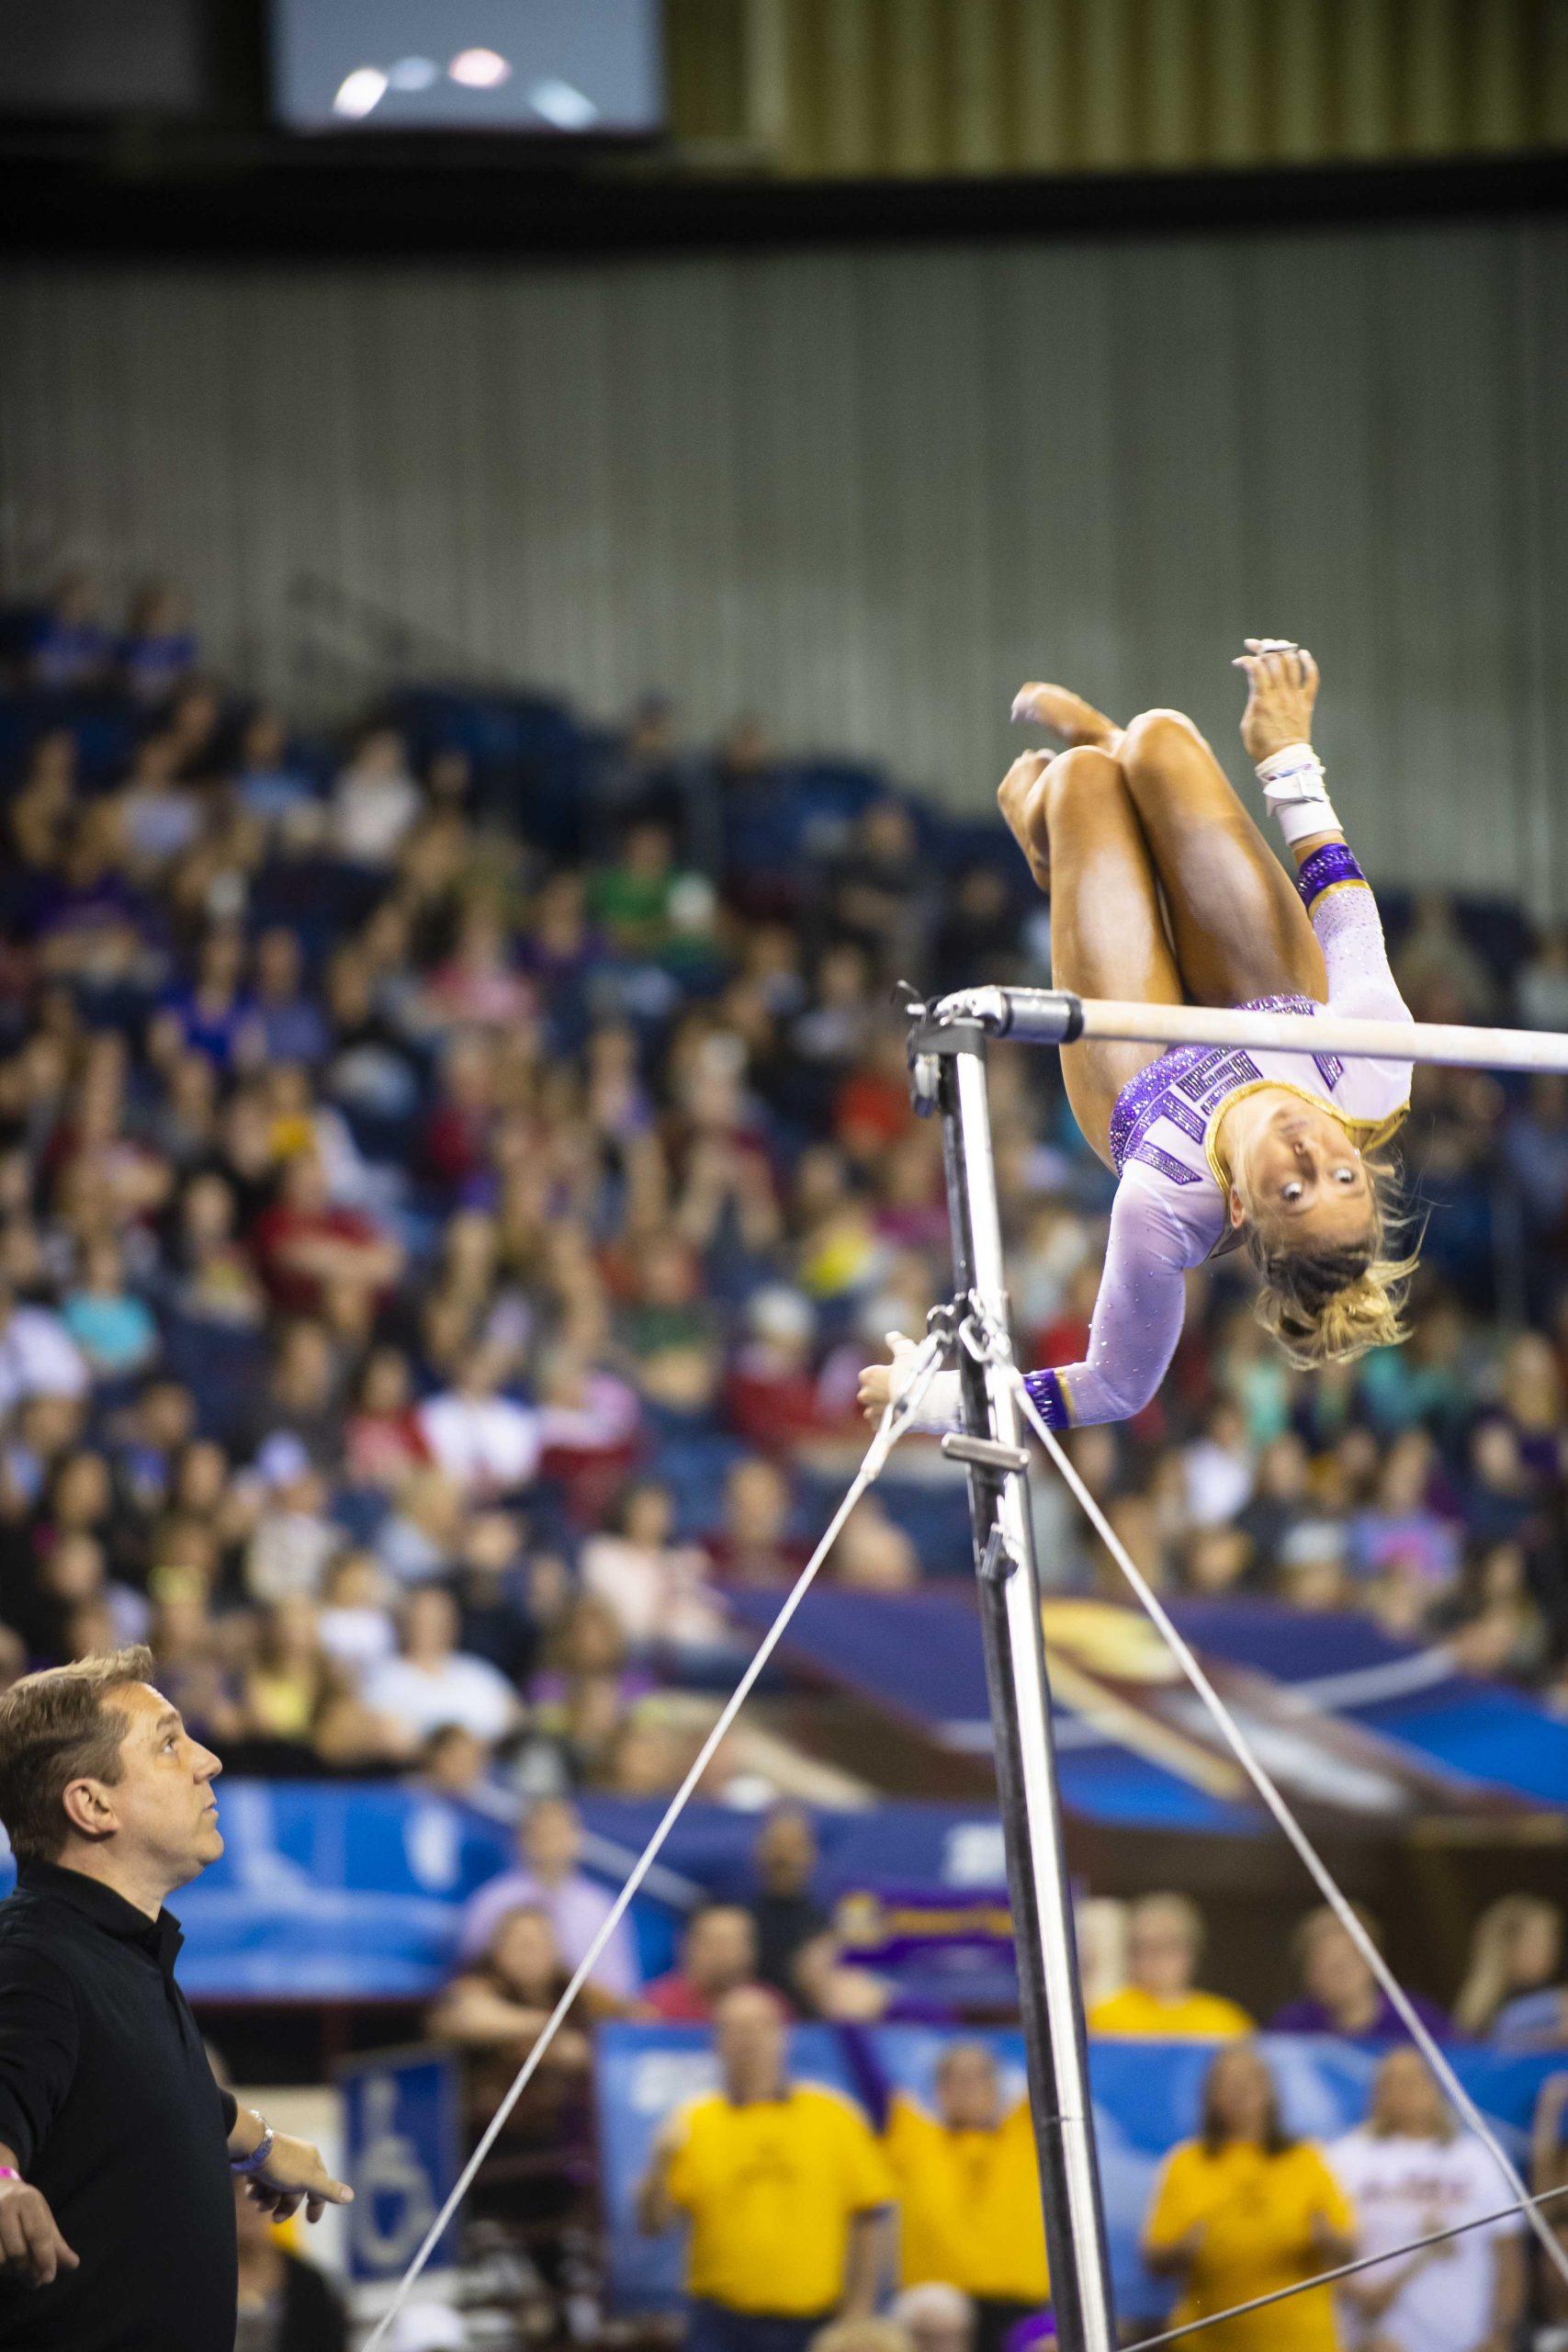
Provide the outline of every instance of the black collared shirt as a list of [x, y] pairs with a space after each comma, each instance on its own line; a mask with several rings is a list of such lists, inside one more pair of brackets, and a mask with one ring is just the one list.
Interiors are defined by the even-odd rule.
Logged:
[[172, 1973], [183, 1940], [177, 1920], [164, 1909], [154, 1922], [113, 1891], [76, 1871], [43, 1862], [22, 1865], [16, 1891], [0, 1905], [0, 2142], [14, 2149], [22, 2176], [42, 2192], [81, 2267], [38, 2289], [0, 2278], [0, 2347], [15, 2352], [232, 2352], [237, 2278], [234, 2214], [226, 2146], [234, 2104], [215, 2084], [195, 2020]]

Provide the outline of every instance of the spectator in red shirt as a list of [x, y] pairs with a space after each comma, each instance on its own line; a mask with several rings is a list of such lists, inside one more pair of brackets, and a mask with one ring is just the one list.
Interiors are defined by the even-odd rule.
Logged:
[[713, 2021], [716, 2006], [728, 1992], [757, 1983], [758, 1948], [756, 1928], [749, 1913], [738, 1905], [710, 1904], [693, 1912], [681, 1939], [679, 1967], [649, 1984], [642, 1996], [647, 2007], [660, 2021], [707, 2025]]
[[362, 1370], [345, 1432], [346, 1461], [350, 1477], [356, 1485], [395, 1489], [410, 1471], [429, 1465], [434, 1457], [418, 1419], [407, 1358], [400, 1348], [384, 1344], [372, 1351]]
[[454, 1195], [483, 1175], [495, 1121], [495, 1055], [493, 1042], [479, 1030], [466, 1029], [454, 1035], [442, 1057], [439, 1091], [424, 1123], [418, 1152], [426, 1176]]
[[815, 1326], [814, 1309], [803, 1294], [784, 1284], [768, 1284], [753, 1295], [748, 1309], [749, 1334], [734, 1358], [726, 1388], [726, 1405], [730, 1426], [749, 1443], [768, 1453], [786, 1453], [801, 1443], [843, 1423], [825, 1410], [811, 1362]]
[[276, 1201], [256, 1221], [254, 1243], [260, 1272], [276, 1306], [288, 1312], [318, 1313], [328, 1293], [348, 1288], [365, 1290], [383, 1298], [397, 1283], [402, 1269], [402, 1250], [362, 1212], [332, 1204], [324, 1163], [317, 1152], [303, 1149], [286, 1163]]
[[874, 1167], [886, 1151], [906, 1138], [916, 1127], [903, 1039], [891, 1028], [886, 1036], [879, 1035], [837, 1090], [832, 1104], [832, 1126], [835, 1141], [857, 1167]]

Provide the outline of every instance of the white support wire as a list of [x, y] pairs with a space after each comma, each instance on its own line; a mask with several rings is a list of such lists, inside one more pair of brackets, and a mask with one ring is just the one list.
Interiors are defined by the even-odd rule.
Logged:
[[913, 1376], [900, 1397], [888, 1403], [857, 1472], [816, 1548], [791, 1589], [588, 1947], [497, 2109], [410, 2263], [389, 2304], [366, 2340], [362, 2352], [375, 2352], [402, 2307], [520, 2097], [532, 2080], [584, 1984], [588, 1980], [723, 1740], [795, 1615], [854, 1506], [880, 1475], [895, 1445], [908, 1429], [919, 1400], [939, 1368], [944, 1342], [933, 1332], [924, 1340], [911, 1368]]
[[1568, 2187], [1561, 2187], [1490, 2213], [1461, 2222], [1381, 2253], [1361, 2256], [1315, 2276], [1249, 2300], [1214, 2314], [1207, 2314], [1133, 2344], [1127, 2352], [1153, 2352], [1199, 2332], [1218, 2327], [1231, 2320], [1411, 2256], [1475, 2230], [1534, 2212], [1568, 2194]]
[[1224, 1740], [1384, 1992], [1450, 2099], [1488, 2151], [1555, 2269], [1568, 2283], [1568, 2251], [1532, 2205], [1527, 2186], [1489, 2123], [1477, 2107], [1260, 1759], [1150, 1585], [1138, 1569], [1031, 1396], [1005, 1333], [992, 1328], [984, 1339], [1002, 1367], [1026, 1419], [1222, 1734]]

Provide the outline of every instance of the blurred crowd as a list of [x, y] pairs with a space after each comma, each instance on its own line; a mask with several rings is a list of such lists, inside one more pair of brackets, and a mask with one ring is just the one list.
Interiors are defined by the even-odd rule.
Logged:
[[[409, 689], [351, 735], [324, 736], [213, 681], [178, 594], [153, 586], [112, 622], [93, 580], [0, 617], [0, 1678], [145, 1637], [188, 1724], [242, 1770], [416, 1774], [428, 1787], [524, 1811], [517, 1869], [478, 1895], [431, 2028], [470, 2052], [476, 2114], [487, 2111], [604, 1917], [605, 1896], [579, 1863], [575, 1793], [663, 1794], [687, 1770], [738, 1651], [726, 1596], [792, 1577], [864, 1443], [856, 1374], [945, 1291], [947, 1230], [938, 1133], [911, 1114], [893, 989], [1047, 977], [1050, 915], [990, 827], [943, 820], [874, 773], [783, 756], [752, 721], [696, 748], [655, 698], [600, 735], [553, 706]], [[1568, 1083], [1421, 1070], [1404, 1151], [1423, 1257], [1409, 1345], [1307, 1380], [1270, 1352], [1234, 1260], [1201, 1272], [1170, 1380], [1136, 1422], [1071, 1438], [1076, 1462], [1146, 1574], [1169, 1592], [1348, 1611], [1568, 1708], [1563, 1513], [1568, 1442]], [[698, 1907], [670, 1974], [644, 1985], [629, 1938], [614, 1940], [511, 2136], [536, 2198], [570, 2194], [592, 2022], [619, 2014], [716, 2026], [725, 2068], [780, 2080], [786, 2020], [897, 2016], [897, 1990], [851, 1962], [815, 1892], [809, 1823], [786, 1809], [764, 1824], [751, 1897]], [[734, 2285], [780, 2220], [762, 2212], [750, 2256], [701, 2220], [746, 2154], [725, 2119], [671, 2128], [643, 2192], [645, 2226], [691, 2222], [694, 2342], [790, 2352], [880, 2258], [854, 2217], [969, 2184], [990, 2212], [1033, 2211], [1030, 2150], [987, 2053], [958, 2045], [942, 2064], [938, 2119], [812, 2111], [807, 2169], [845, 2190], [787, 2333], [733, 2332]], [[1110, 1185], [1068, 1118], [1053, 1056], [994, 1056], [996, 1154], [1021, 1340], [1033, 1365], [1080, 1356], [1101, 1258]], [[1534, 933], [1514, 910], [1389, 895], [1396, 973], [1416, 1017], [1568, 1025], [1568, 932]], [[1291, 2239], [1325, 2255], [1354, 2233], [1336, 2179], [1280, 2131], [1265, 2070], [1217, 2062], [1196, 2154], [1168, 2170], [1149, 2227], [1150, 2258], [1204, 2309], [1203, 2202], [1242, 2141], [1246, 2173], [1292, 2159]], [[1089, 1967], [1097, 2031], [1245, 2039], [1254, 2020], [1198, 1984], [1202, 1925], [1181, 1897], [1156, 1895], [1122, 1915]], [[903, 2304], [859, 2352], [991, 2352], [1043, 2290], [1027, 2231], [905, 2265]], [[1463, 1985], [1428, 1987], [1435, 2027], [1538, 2046], [1565, 2040], [1560, 1919], [1523, 1897], [1489, 1917]], [[871, 1497], [845, 1527], [828, 1575], [871, 1596], [969, 1571], [948, 1521]], [[1276, 2026], [1377, 2039], [1384, 1997], [1338, 1923], [1314, 1913], [1297, 1929], [1298, 2000]], [[1043, 1554], [1065, 1589], [1112, 1589], [1082, 1524], [1064, 1515]], [[1444, 2138], [1423, 2086], [1383, 2075], [1391, 2132]], [[777, 1791], [737, 1748], [717, 1759], [706, 1792], [753, 1801]], [[1499, 2257], [1483, 2311], [1475, 2347], [1506, 2341], [1515, 2272]], [[1414, 2344], [1382, 2313], [1345, 2321], [1347, 2344]]]

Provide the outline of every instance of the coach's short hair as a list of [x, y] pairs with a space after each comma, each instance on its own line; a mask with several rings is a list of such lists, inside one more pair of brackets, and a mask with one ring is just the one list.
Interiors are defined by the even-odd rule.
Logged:
[[66, 1786], [85, 1775], [113, 1785], [122, 1777], [121, 1747], [129, 1724], [123, 1712], [107, 1704], [116, 1691], [152, 1679], [154, 1660], [149, 1648], [136, 1645], [26, 1676], [0, 1696], [0, 1815], [18, 1862], [56, 1860], [64, 1844], [67, 1826], [62, 1807]]

